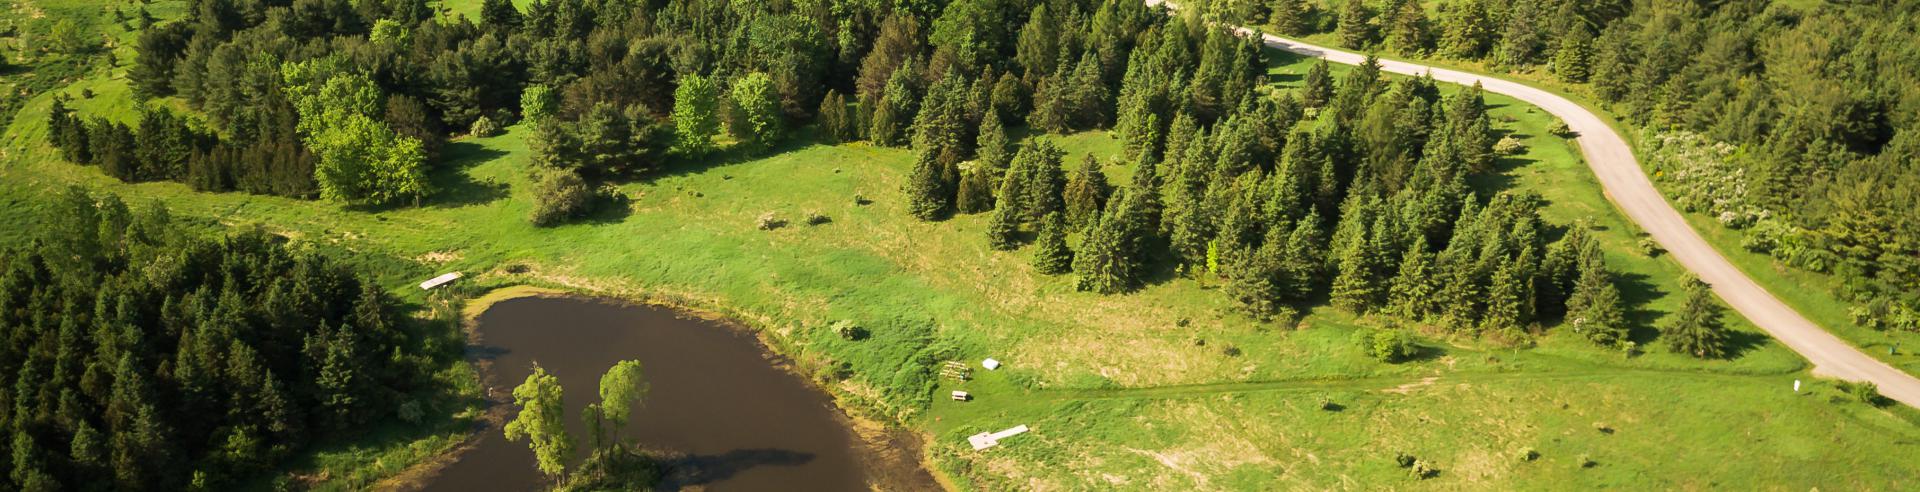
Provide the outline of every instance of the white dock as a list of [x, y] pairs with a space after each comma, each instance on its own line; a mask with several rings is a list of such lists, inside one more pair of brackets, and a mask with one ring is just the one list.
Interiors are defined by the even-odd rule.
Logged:
[[429, 290], [457, 279], [461, 278], [462, 274], [458, 272], [453, 272], [441, 275], [425, 281], [419, 284], [420, 288], [424, 290]]
[[1001, 439], [1028, 432], [1029, 428], [1025, 425], [1020, 425], [996, 433], [982, 433], [971, 436], [968, 439], [975, 450], [980, 450], [996, 446]]

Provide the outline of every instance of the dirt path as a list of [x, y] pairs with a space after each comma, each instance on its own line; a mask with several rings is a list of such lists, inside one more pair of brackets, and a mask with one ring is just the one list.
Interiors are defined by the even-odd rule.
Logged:
[[[1920, 379], [1876, 360], [1811, 322], [1752, 280], [1707, 243], [1663, 197], [1643, 171], [1626, 140], [1597, 115], [1571, 100], [1531, 86], [1506, 80], [1394, 60], [1379, 59], [1383, 71], [1408, 75], [1430, 74], [1437, 81], [1466, 85], [1480, 83], [1487, 91], [1507, 95], [1539, 107], [1566, 122], [1575, 133], [1584, 158], [1615, 205], [1660, 243], [1679, 263], [1705, 281], [1727, 304], [1778, 340], [1813, 363], [1815, 375], [1875, 383], [1884, 396], [1920, 408]], [[1364, 61], [1364, 55], [1324, 47], [1266, 34], [1263, 43], [1273, 48], [1343, 64], [1358, 65]], [[1146, 0], [1153, 5], [1164, 0]]]

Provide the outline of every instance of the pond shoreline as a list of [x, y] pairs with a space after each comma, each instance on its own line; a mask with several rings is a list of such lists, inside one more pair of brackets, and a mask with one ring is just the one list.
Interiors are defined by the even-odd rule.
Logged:
[[485, 293], [467, 300], [462, 308], [460, 327], [467, 341], [466, 360], [472, 365], [483, 388], [487, 408], [465, 440], [442, 453], [375, 485], [376, 490], [420, 490], [432, 484], [446, 468], [477, 447], [484, 432], [497, 432], [512, 413], [511, 387], [504, 386], [488, 357], [476, 350], [485, 343], [478, 324], [480, 316], [501, 302], [530, 298], [563, 299], [669, 310], [678, 318], [702, 320], [739, 334], [750, 335], [759, 354], [774, 369], [800, 380], [808, 389], [823, 394], [832, 405], [834, 417], [844, 423], [868, 486], [875, 490], [957, 490], [953, 483], [936, 473], [926, 449], [926, 436], [912, 429], [860, 416], [860, 408], [849, 408], [845, 398], [801, 372], [794, 356], [782, 352], [765, 328], [756, 327], [735, 317], [681, 303], [664, 302], [656, 296], [600, 294], [577, 288], [552, 288], [524, 283], [488, 289]]

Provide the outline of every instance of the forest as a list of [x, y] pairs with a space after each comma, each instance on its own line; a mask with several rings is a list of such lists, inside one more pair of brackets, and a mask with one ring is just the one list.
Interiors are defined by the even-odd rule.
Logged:
[[1668, 192], [1683, 209], [1712, 216], [1723, 225], [1748, 232], [1741, 247], [1773, 256], [1788, 265], [1838, 276], [1836, 295], [1853, 303], [1852, 321], [1868, 328], [1920, 331], [1920, 255], [1920, 149], [1920, 43], [1920, 2], [1905, 0], [1842, 2], [1713, 1], [1452, 0], [1437, 2], [1398, 0], [1218, 0], [1204, 3], [1215, 18], [1263, 27], [1287, 36], [1328, 35], [1344, 48], [1415, 58], [1468, 61], [1502, 72], [1529, 73], [1570, 86], [1645, 132], [1641, 143], [1652, 151], [1648, 170], [1669, 184]]
[[154, 490], [221, 489], [261, 475], [314, 442], [359, 432], [362, 426], [394, 418], [420, 420], [425, 410], [412, 394], [429, 384], [425, 375], [457, 354], [435, 346], [424, 321], [406, 315], [409, 309], [364, 276], [330, 257], [289, 247], [284, 239], [253, 229], [210, 238], [176, 224], [161, 204], [132, 209], [113, 195], [93, 195], [75, 188], [54, 199], [48, 226], [28, 245], [0, 249], [0, 379], [0, 424], [5, 427], [12, 458], [3, 462], [13, 490]]

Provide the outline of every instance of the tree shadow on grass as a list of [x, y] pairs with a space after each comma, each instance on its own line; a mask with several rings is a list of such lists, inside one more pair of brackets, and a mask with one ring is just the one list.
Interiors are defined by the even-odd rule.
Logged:
[[699, 159], [690, 160], [676, 159], [657, 170], [643, 173], [628, 179], [616, 180], [621, 183], [654, 181], [661, 178], [700, 174], [716, 168], [771, 158], [784, 154], [801, 150], [817, 145], [833, 145], [833, 143], [825, 141], [814, 131], [803, 129], [792, 129], [789, 137], [767, 149], [755, 149], [740, 145], [733, 146]]
[[757, 449], [741, 449], [715, 455], [692, 455], [670, 460], [664, 464], [668, 471], [656, 490], [669, 490], [698, 489], [710, 484], [727, 480], [741, 472], [758, 466], [801, 466], [814, 460], [814, 454], [783, 449], [761, 448]]
[[442, 163], [431, 172], [430, 179], [436, 191], [424, 205], [436, 208], [451, 208], [488, 203], [508, 196], [508, 185], [490, 180], [477, 182], [467, 171], [473, 167], [506, 156], [506, 152], [488, 148], [471, 142], [450, 142], [443, 150]]
[[1619, 290], [1626, 320], [1630, 328], [1629, 339], [1642, 346], [1649, 345], [1658, 334], [1656, 323], [1667, 313], [1648, 308], [1650, 302], [1666, 294], [1649, 281], [1650, 277], [1644, 274], [1634, 273], [1618, 273], [1615, 277], [1615, 286]]

